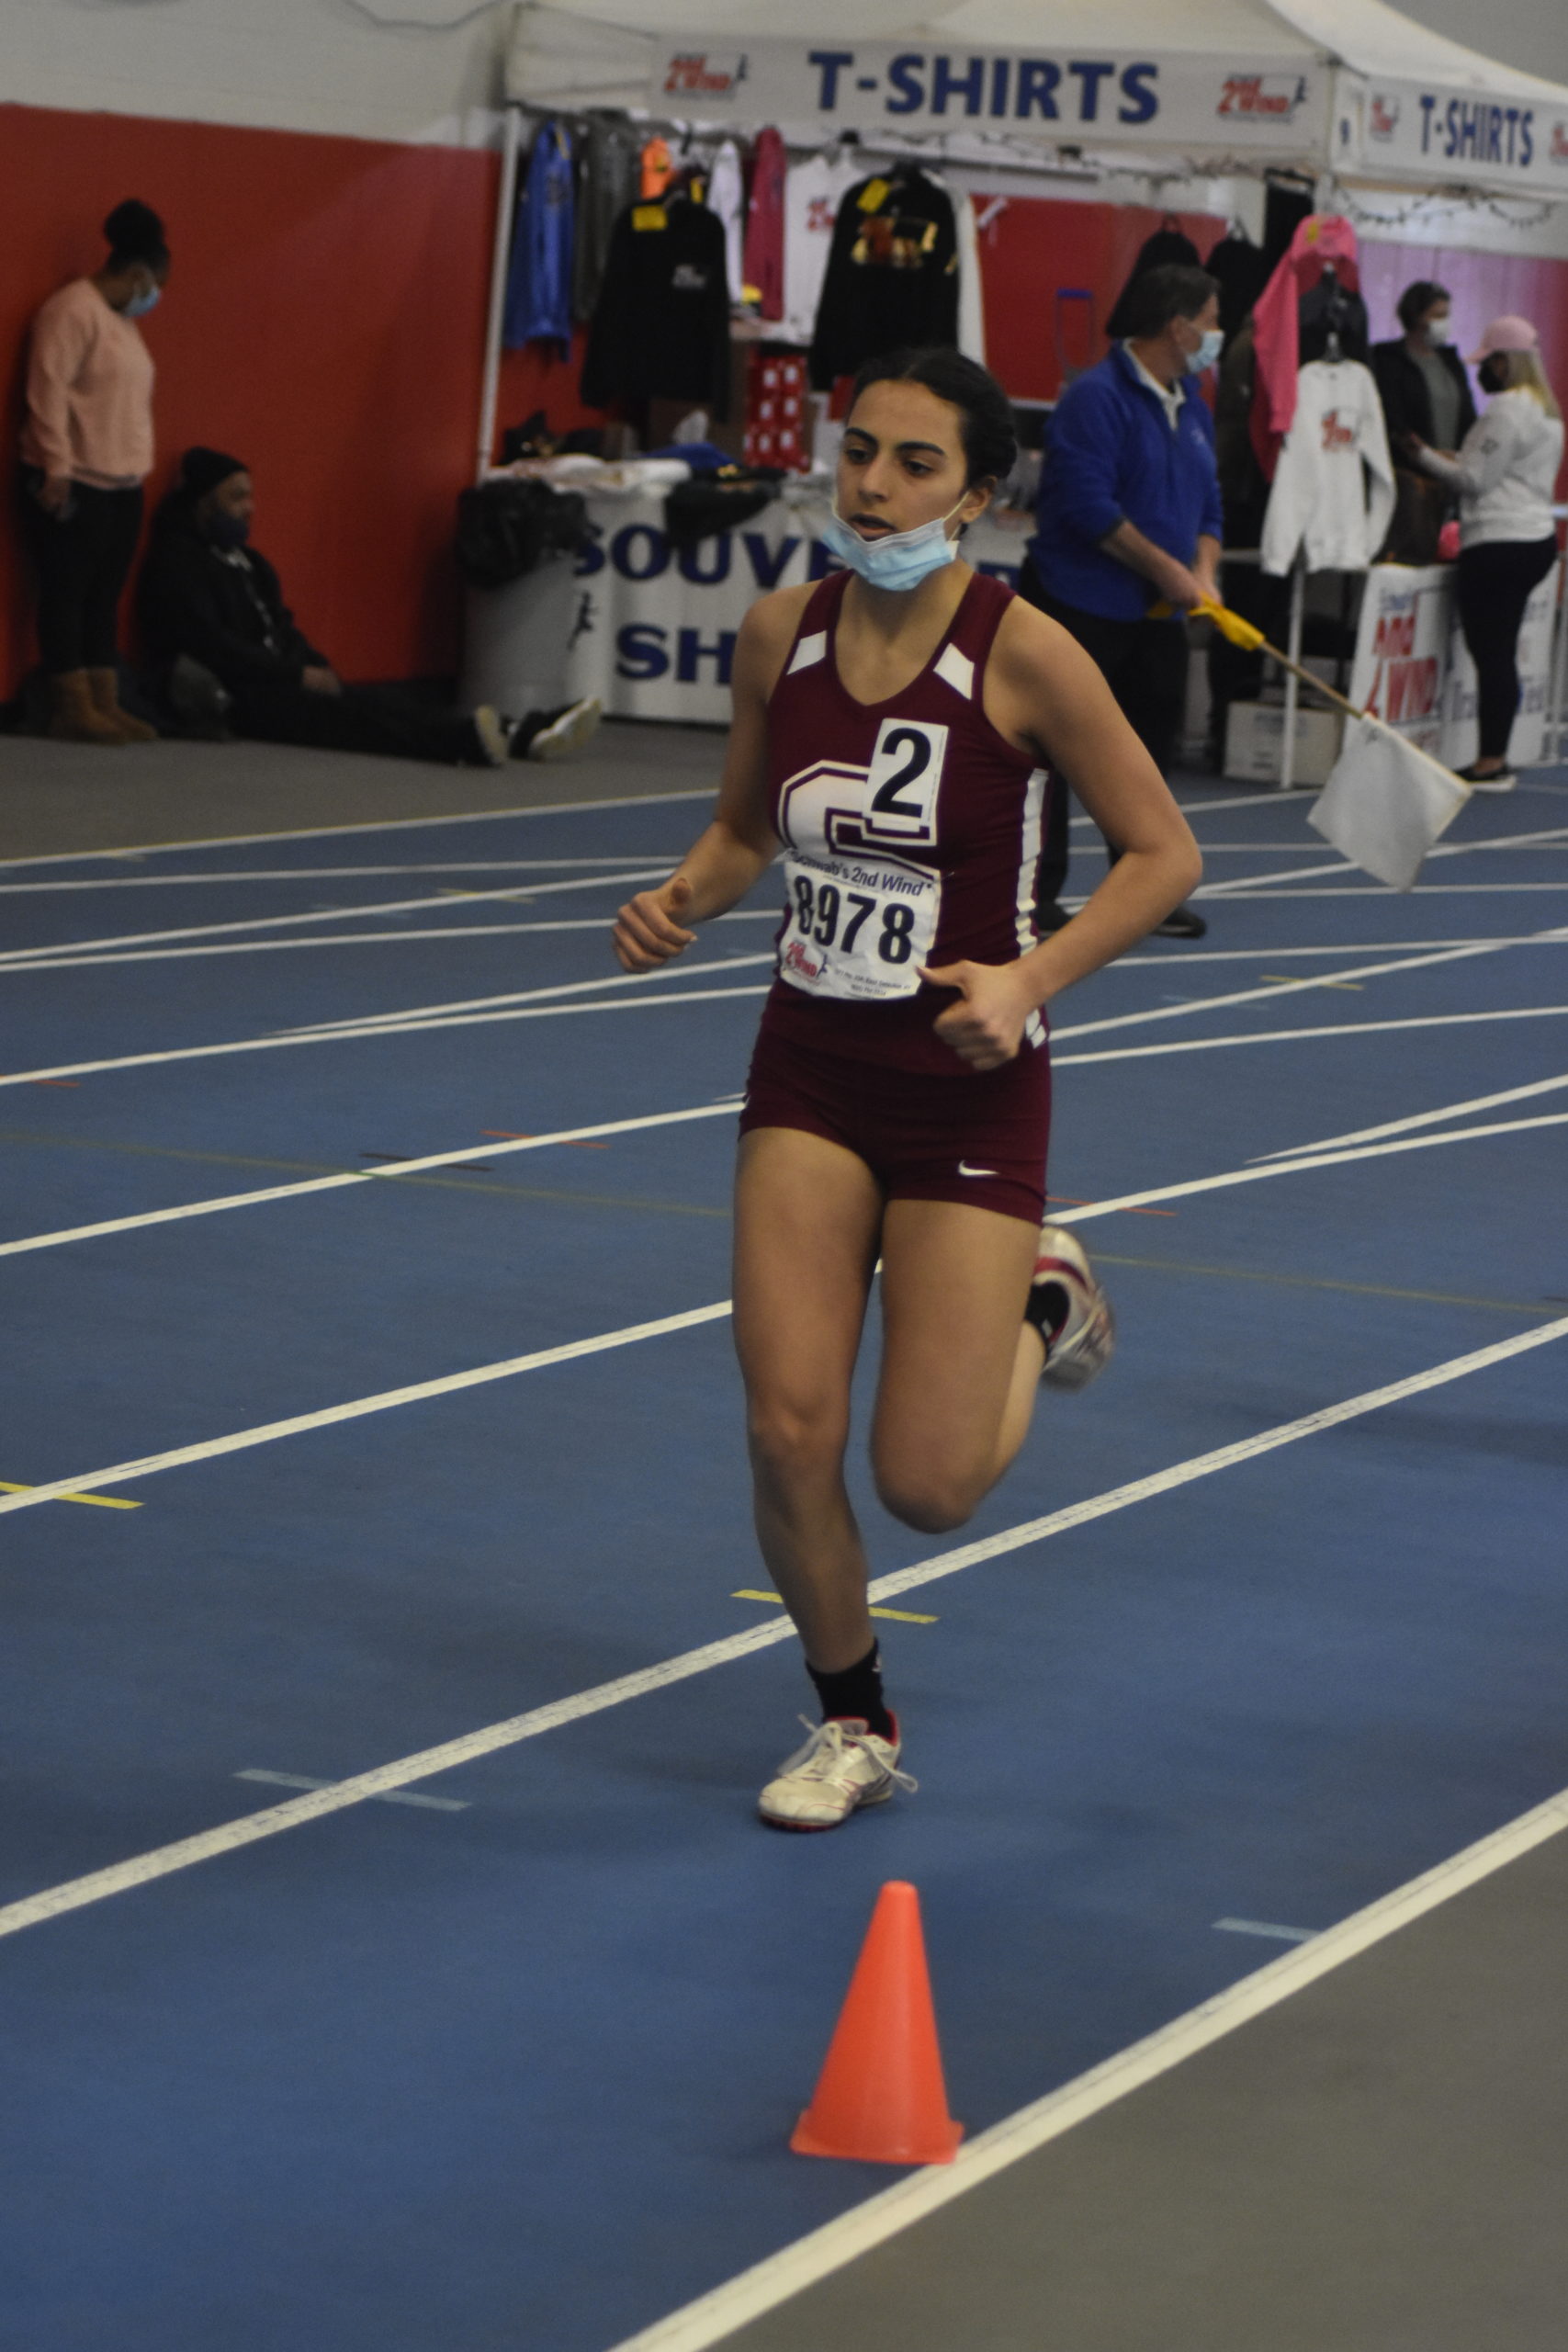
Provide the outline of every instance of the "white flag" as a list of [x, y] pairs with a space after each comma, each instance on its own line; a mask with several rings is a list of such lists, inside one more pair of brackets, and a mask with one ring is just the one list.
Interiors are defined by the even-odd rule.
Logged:
[[1403, 891], [1414, 887], [1427, 854], [1469, 799], [1469, 789], [1450, 769], [1376, 719], [1348, 719], [1340, 754], [1320, 796], [1308, 812], [1308, 822], [1351, 861], [1381, 881]]

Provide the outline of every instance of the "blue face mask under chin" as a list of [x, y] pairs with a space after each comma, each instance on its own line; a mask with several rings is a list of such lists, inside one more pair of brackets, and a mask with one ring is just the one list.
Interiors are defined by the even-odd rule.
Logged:
[[161, 299], [162, 288], [154, 283], [131, 298], [124, 306], [121, 315], [128, 319], [137, 319], [144, 316], [155, 308]]
[[873, 588], [907, 593], [919, 586], [926, 577], [957, 559], [957, 540], [947, 536], [946, 526], [964, 502], [962, 498], [947, 515], [914, 528], [869, 540], [863, 538], [833, 510], [823, 532], [825, 545]]

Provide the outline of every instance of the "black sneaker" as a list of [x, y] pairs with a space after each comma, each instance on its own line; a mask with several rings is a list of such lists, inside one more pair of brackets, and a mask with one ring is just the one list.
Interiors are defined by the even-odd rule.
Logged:
[[1506, 766], [1500, 770], [1481, 773], [1473, 762], [1470, 766], [1454, 771], [1459, 778], [1476, 791], [1496, 793], [1509, 792], [1517, 788], [1517, 774]]
[[1198, 939], [1205, 936], [1208, 928], [1205, 919], [1197, 913], [1190, 905], [1183, 903], [1154, 927], [1153, 935], [1175, 938]]

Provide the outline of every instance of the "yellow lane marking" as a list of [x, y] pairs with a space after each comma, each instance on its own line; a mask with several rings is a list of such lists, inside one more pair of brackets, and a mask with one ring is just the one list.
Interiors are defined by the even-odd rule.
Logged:
[[[872, 1616], [916, 1624], [930, 1625], [939, 1622], [938, 1616], [908, 1611], [891, 1608], [874, 1606], [869, 1612]], [[743, 1589], [731, 1593], [733, 1598], [784, 1606], [782, 1597], [773, 1592]]]
[[[55, 1499], [120, 1510], [131, 1510], [143, 1507], [140, 1500], [82, 1492], [61, 1495]], [[0, 1480], [0, 1491], [11, 1493], [30, 1491], [38, 1482], [14, 1482]]]
[[[1363, 984], [1330, 979], [1319, 979], [1314, 982], [1318, 988], [1335, 989], [1348, 992], [1361, 992]], [[1299, 974], [1288, 976], [1259, 973], [1259, 978], [1268, 983], [1282, 985], [1297, 984], [1303, 977]]]

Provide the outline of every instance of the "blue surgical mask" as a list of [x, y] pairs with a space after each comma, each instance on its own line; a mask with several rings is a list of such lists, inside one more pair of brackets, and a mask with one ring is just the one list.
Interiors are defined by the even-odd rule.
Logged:
[[1187, 371], [1197, 376], [1217, 364], [1221, 356], [1224, 340], [1222, 330], [1215, 328], [1204, 332], [1198, 346], [1184, 356]]
[[162, 289], [155, 282], [141, 292], [135, 295], [124, 305], [121, 315], [128, 319], [137, 319], [144, 316], [154, 309], [161, 299]]
[[927, 576], [956, 560], [957, 540], [947, 536], [946, 526], [964, 502], [962, 498], [947, 515], [906, 531], [889, 534], [870, 541], [863, 538], [833, 510], [823, 531], [824, 543], [848, 566], [874, 588], [904, 593], [917, 588]]

